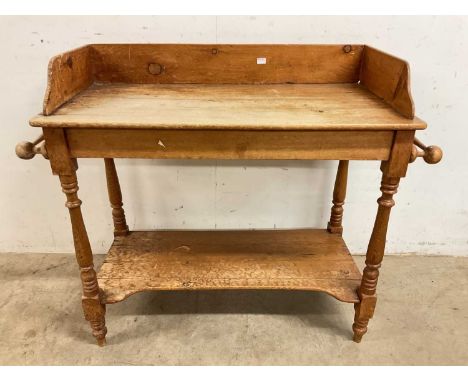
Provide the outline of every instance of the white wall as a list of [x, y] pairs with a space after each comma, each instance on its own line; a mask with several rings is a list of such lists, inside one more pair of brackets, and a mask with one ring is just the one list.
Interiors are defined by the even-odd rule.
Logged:
[[[392, 215], [388, 238], [388, 252], [398, 253], [415, 252], [426, 254], [468, 255], [468, 168], [466, 164], [468, 93], [468, 17], [148, 17], [0, 17], [1, 72], [0, 111], [1, 124], [0, 157], [0, 251], [53, 252], [73, 252], [68, 216], [58, 179], [51, 175], [48, 161], [38, 157], [30, 161], [21, 161], [14, 156], [14, 145], [21, 140], [32, 140], [40, 131], [28, 126], [28, 119], [40, 111], [46, 83], [46, 70], [49, 57], [82, 44], [100, 42], [287, 43], [365, 43], [402, 57], [410, 62], [412, 70], [412, 88], [418, 116], [427, 121], [429, 128], [417, 134], [425, 143], [441, 145], [446, 155], [440, 165], [430, 166], [419, 160], [409, 168], [407, 178], [402, 181]], [[233, 228], [327, 226], [336, 162], [278, 161], [155, 161], [117, 160], [129, 225], [133, 228]], [[378, 162], [352, 162], [344, 217], [345, 237], [352, 252], [361, 253], [365, 251], [376, 210], [380, 175]], [[105, 252], [112, 239], [111, 217], [106, 194], [102, 160], [81, 160], [78, 174], [84, 215], [94, 252]]]

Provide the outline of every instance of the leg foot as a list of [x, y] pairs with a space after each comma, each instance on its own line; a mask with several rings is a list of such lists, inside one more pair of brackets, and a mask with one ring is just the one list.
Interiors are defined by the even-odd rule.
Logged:
[[106, 343], [106, 339], [105, 337], [107, 333], [107, 329], [105, 325], [105, 321], [104, 317], [100, 320], [96, 320], [90, 321], [90, 324], [92, 328], [92, 331], [93, 335], [96, 339], [99, 346], [103, 347]]
[[104, 338], [102, 339], [97, 339], [98, 346], [103, 347], [106, 345], [106, 339]]
[[[366, 332], [362, 333], [355, 332], [353, 337], [353, 341], [357, 343], [360, 343], [362, 339], [362, 337], [365, 333]], [[354, 326], [353, 324], [353, 328], [354, 330]]]
[[377, 299], [375, 295], [372, 296], [360, 294], [361, 302], [354, 305], [355, 312], [354, 323], [352, 327], [354, 334], [353, 341], [358, 343], [361, 342], [362, 337], [367, 333], [367, 329], [369, 321], [373, 316], [376, 304]]
[[86, 320], [89, 321], [91, 326], [93, 335], [97, 340], [99, 345], [102, 346], [105, 344], [105, 338], [107, 331], [105, 324], [106, 305], [101, 303], [101, 293], [98, 287], [96, 273], [93, 267], [81, 268], [81, 276], [83, 287], [82, 305], [84, 314]]
[[361, 342], [362, 338], [367, 331], [367, 327], [368, 325], [369, 319], [360, 318], [359, 316], [361, 311], [360, 306], [362, 304], [358, 303], [360, 304], [355, 304], [355, 319], [353, 324], [352, 327], [354, 333], [353, 340], [354, 342], [359, 343]]

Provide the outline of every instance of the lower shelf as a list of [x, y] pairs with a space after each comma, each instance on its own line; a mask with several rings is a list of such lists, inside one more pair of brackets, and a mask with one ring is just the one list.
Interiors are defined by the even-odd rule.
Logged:
[[341, 236], [321, 229], [296, 229], [290, 230], [166, 231], [134, 231], [123, 237], [116, 237], [98, 274], [98, 281], [103, 293], [104, 304], [115, 303], [139, 291], [156, 290], [175, 290], [254, 289], [275, 289], [323, 291], [342, 301], [349, 302], [358, 302], [357, 289], [360, 283], [361, 276]]

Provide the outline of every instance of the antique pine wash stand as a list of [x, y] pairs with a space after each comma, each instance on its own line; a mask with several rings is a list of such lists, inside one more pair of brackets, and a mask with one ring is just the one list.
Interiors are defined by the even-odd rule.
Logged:
[[[376, 304], [376, 285], [384, 252], [389, 215], [400, 178], [405, 176], [408, 164], [421, 155], [427, 163], [437, 163], [443, 155], [437, 146], [427, 147], [415, 138], [415, 131], [426, 128], [426, 124], [415, 116], [409, 81], [409, 68], [406, 62], [370, 47], [358, 45], [247, 45], [105, 44], [86, 46], [52, 58], [48, 70], [48, 82], [42, 114], [31, 119], [30, 125], [42, 128], [43, 135], [33, 142], [20, 142], [15, 149], [20, 158], [29, 159], [39, 152], [49, 159], [53, 174], [58, 175], [70, 214], [74, 242], [83, 288], [82, 304], [85, 316], [99, 345], [104, 345], [107, 330], [105, 324], [106, 305], [118, 302], [137, 292], [146, 290], [279, 289], [321, 291], [355, 306], [354, 341], [359, 342], [365, 333]], [[129, 231], [124, 214], [121, 192], [113, 158], [253, 159], [339, 160], [328, 229], [177, 231]], [[382, 181], [377, 213], [366, 256], [366, 265], [361, 276], [342, 238], [342, 220], [349, 160], [381, 160]], [[94, 271], [92, 253], [81, 211], [76, 172], [78, 158], [103, 158], [114, 225], [114, 241], [99, 272]]]

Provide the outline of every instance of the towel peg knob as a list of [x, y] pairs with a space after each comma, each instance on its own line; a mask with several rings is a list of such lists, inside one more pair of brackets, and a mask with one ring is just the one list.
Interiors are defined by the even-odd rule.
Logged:
[[[439, 163], [443, 156], [443, 152], [441, 148], [435, 145], [427, 146], [422, 143], [419, 139], [415, 137], [410, 158], [411, 163], [415, 161], [418, 157], [422, 157], [426, 163], [430, 164], [434, 164]], [[419, 147], [422, 151], [418, 150]]]
[[15, 150], [17, 156], [22, 159], [28, 160], [34, 158], [35, 154], [40, 154], [46, 159], [48, 159], [47, 151], [45, 145], [44, 136], [42, 135], [32, 142], [24, 141], [20, 142], [16, 145]]

